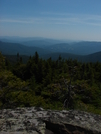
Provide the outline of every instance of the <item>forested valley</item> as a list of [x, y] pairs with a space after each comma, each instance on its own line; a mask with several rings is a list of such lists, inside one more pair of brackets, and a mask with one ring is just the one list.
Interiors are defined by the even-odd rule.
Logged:
[[28, 63], [24, 63], [22, 58], [18, 53], [16, 57], [16, 62], [14, 63], [9, 62], [0, 52], [0, 109], [7, 108], [26, 107], [30, 107], [34, 106], [38, 107], [42, 107], [46, 109], [55, 109], [59, 110], [66, 109], [76, 109], [98, 114], [101, 114], [101, 63], [99, 62], [94, 63], [90, 62], [86, 63], [82, 62], [78, 62], [77, 60], [67, 59], [64, 60], [60, 55], [58, 59], [54, 61], [50, 58], [46, 60], [39, 58], [39, 56], [37, 52], [36, 51], [34, 56], [30, 56], [27, 62]]

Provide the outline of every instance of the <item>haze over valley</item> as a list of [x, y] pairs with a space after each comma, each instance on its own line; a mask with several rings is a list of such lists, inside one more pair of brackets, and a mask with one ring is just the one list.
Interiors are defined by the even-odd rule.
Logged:
[[17, 55], [18, 52], [20, 55], [33, 56], [36, 51], [37, 51], [40, 57], [44, 59], [47, 59], [51, 57], [53, 60], [57, 60], [60, 54], [63, 57], [61, 58], [67, 59], [72, 58], [70, 59], [75, 59], [79, 61], [86, 62], [94, 62], [98, 61], [101, 62], [101, 57], [100, 59], [101, 51], [101, 42], [89, 41], [82, 41], [76, 42], [78, 41], [73, 42], [67, 41], [66, 42], [62, 40], [49, 39], [43, 38], [30, 38], [12, 37], [0, 37], [0, 51], [5, 55]]

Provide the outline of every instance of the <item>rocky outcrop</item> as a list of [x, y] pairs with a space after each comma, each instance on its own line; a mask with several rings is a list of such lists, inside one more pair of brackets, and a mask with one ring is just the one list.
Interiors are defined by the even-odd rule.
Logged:
[[50, 111], [50, 118], [44, 119], [44, 121], [46, 125], [47, 128], [52, 130], [53, 131], [58, 134], [101, 134], [101, 116], [87, 113], [85, 112], [75, 111], [69, 110], [71, 111], [63, 111], [65, 110], [58, 112], [53, 112], [51, 113]]
[[11, 110], [13, 109], [6, 109], [0, 110], [0, 134], [101, 134], [101, 117], [100, 115], [96, 115], [84, 112], [71, 110], [69, 111], [64, 110], [60, 111], [45, 110], [41, 108], [38, 108], [32, 107], [30, 108], [18, 108]]

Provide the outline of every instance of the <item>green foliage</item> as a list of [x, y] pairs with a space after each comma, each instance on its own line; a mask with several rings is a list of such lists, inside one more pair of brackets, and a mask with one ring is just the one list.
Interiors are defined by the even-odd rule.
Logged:
[[4, 69], [5, 67], [5, 59], [0, 52], [0, 70]]
[[35, 106], [40, 106], [44, 108], [59, 109], [63, 109], [63, 104], [67, 96], [68, 92], [68, 86], [71, 80], [71, 86], [73, 87], [71, 90], [70, 99], [69, 103], [68, 108], [72, 108], [82, 110], [99, 114], [101, 114], [101, 63], [97, 62], [98, 63], [81, 63], [76, 60], [69, 59], [67, 60], [63, 60], [60, 55], [57, 61], [52, 61], [51, 57], [47, 60], [40, 59], [38, 53], [36, 52], [34, 56], [29, 58], [28, 62], [24, 65], [18, 54], [17, 55], [18, 58], [15, 64], [11, 64], [3, 57], [1, 53], [0, 54], [0, 108], [26, 107]]

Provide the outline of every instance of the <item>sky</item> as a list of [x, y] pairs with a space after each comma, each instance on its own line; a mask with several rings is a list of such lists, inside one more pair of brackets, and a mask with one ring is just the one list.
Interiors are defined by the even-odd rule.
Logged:
[[97, 41], [101, 41], [101, 0], [0, 0], [0, 36], [11, 36], [32, 37], [41, 37], [57, 39], [76, 40], [82, 40]]

